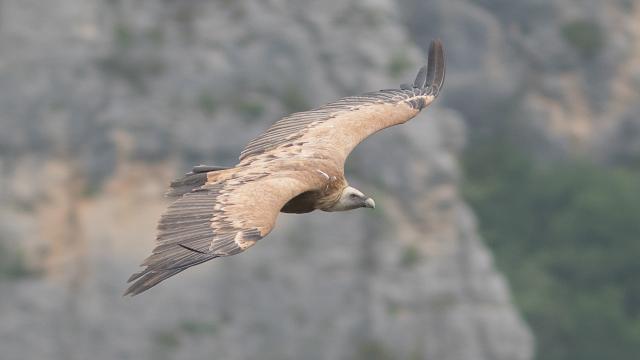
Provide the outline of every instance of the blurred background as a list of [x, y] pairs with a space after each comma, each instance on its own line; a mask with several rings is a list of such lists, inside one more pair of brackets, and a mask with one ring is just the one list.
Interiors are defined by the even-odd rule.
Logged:
[[[640, 353], [640, 6], [638, 1], [562, 0], [128, 0], [0, 0], [0, 359], [328, 359], [546, 360], [633, 359]], [[353, 153], [346, 166], [350, 183], [376, 198], [378, 208], [341, 214], [282, 215], [274, 232], [247, 253], [198, 266], [135, 298], [122, 298], [126, 280], [153, 247], [156, 222], [168, 202], [162, 195], [169, 181], [199, 163], [233, 166], [243, 146], [281, 116], [361, 92], [393, 87], [412, 80], [432, 38], [442, 38], [447, 51], [447, 81], [438, 101], [410, 123], [375, 135]]]

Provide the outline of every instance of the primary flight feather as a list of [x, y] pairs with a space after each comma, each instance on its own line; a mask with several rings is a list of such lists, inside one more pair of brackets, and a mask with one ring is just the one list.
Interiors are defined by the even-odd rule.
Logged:
[[131, 276], [128, 282], [133, 282], [125, 294], [135, 295], [186, 269], [217, 257], [235, 255], [245, 250], [267, 235], [273, 228], [279, 213], [306, 213], [317, 209], [325, 211], [343, 211], [363, 207], [374, 208], [375, 201], [349, 185], [344, 176], [344, 162], [352, 150], [364, 139], [382, 129], [408, 121], [433, 102], [441, 90], [445, 75], [444, 51], [440, 41], [433, 41], [429, 49], [428, 64], [420, 69], [413, 85], [402, 85], [400, 89], [389, 89], [341, 99], [313, 110], [291, 114], [276, 122], [263, 134], [251, 141], [240, 154], [240, 162], [232, 168], [199, 165], [181, 179], [172, 182], [168, 195], [177, 199], [160, 219], [158, 227], [157, 244], [152, 253], [142, 264], [144, 270]]

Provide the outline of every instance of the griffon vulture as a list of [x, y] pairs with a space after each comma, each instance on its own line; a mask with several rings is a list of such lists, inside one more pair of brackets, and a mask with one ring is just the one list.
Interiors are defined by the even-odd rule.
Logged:
[[129, 278], [128, 282], [134, 282], [124, 294], [135, 295], [188, 268], [218, 257], [234, 255], [246, 250], [268, 234], [273, 228], [279, 213], [306, 213], [317, 209], [325, 211], [344, 211], [362, 207], [375, 208], [375, 201], [349, 185], [344, 175], [344, 162], [356, 145], [372, 134], [391, 126], [405, 123], [434, 101], [442, 87], [445, 75], [444, 50], [440, 41], [433, 41], [430, 46], [427, 65], [420, 69], [412, 85], [401, 85], [400, 89], [389, 89], [341, 99], [309, 111], [294, 113], [276, 122], [265, 133], [250, 141], [240, 155], [238, 164], [232, 168], [198, 166], [182, 178], [172, 183], [168, 195], [177, 199], [159, 221], [156, 247], [153, 252], [141, 265], [147, 267]]

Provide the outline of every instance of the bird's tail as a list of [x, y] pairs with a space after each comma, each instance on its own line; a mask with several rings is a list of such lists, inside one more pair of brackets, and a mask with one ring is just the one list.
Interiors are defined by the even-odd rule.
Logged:
[[191, 191], [204, 185], [208, 179], [208, 173], [228, 169], [228, 167], [199, 165], [193, 168], [191, 172], [187, 173], [183, 177], [173, 181], [170, 185], [170, 189], [167, 191], [166, 196], [174, 198], [179, 197]]

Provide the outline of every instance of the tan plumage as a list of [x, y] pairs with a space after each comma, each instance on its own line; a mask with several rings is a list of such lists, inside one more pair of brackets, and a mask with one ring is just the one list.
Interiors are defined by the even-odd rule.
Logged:
[[372, 207], [376, 204], [356, 189], [349, 187], [344, 175], [344, 162], [355, 146], [375, 132], [410, 120], [437, 97], [444, 81], [445, 68], [443, 48], [438, 40], [430, 45], [428, 66], [421, 68], [412, 86], [402, 85], [400, 89], [383, 90], [345, 98], [309, 111], [292, 114], [278, 121], [263, 134], [251, 141], [241, 153], [239, 163], [233, 168], [198, 166], [183, 178], [172, 183], [168, 196], [178, 197], [161, 219], [158, 226], [157, 246], [143, 264], [147, 268], [129, 278], [129, 282], [135, 281], [125, 294], [135, 295], [188, 268], [217, 257], [237, 254], [252, 246], [272, 230], [279, 212], [305, 213], [318, 209], [326, 211], [340, 211], [360, 207]]

